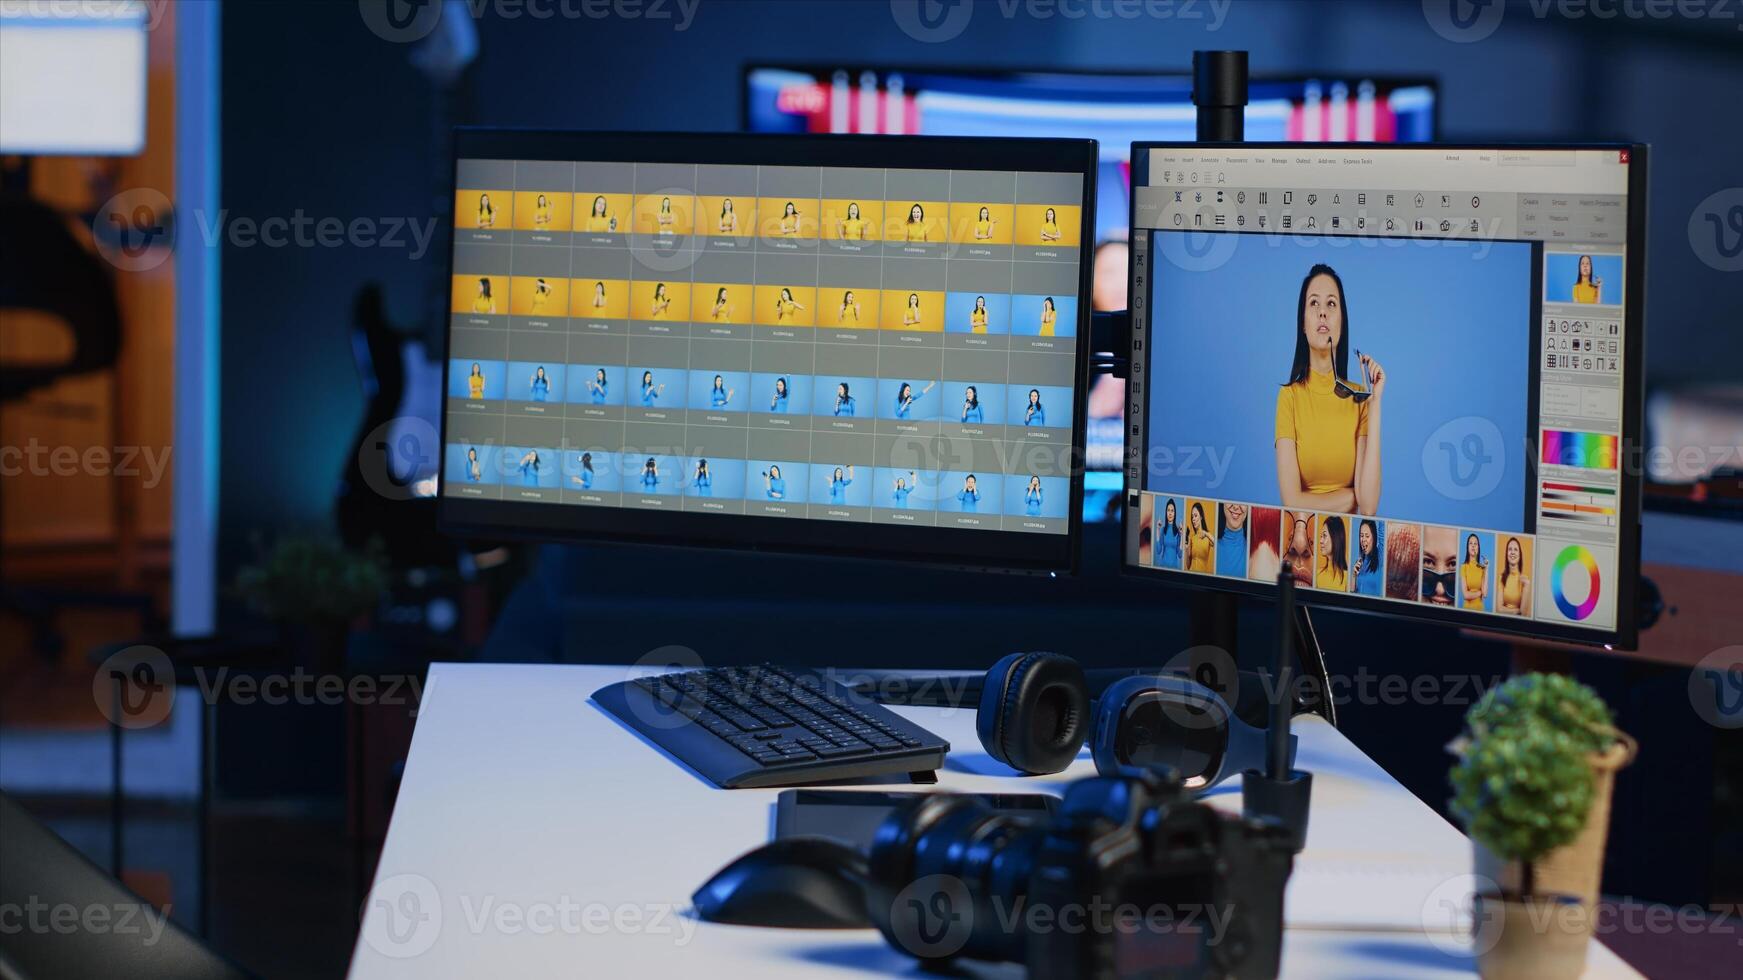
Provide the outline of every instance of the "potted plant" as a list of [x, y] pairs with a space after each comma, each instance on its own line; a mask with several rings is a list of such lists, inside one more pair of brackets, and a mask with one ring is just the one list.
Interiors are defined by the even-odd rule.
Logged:
[[1460, 758], [1450, 774], [1455, 793], [1451, 807], [1476, 842], [1507, 861], [1518, 862], [1517, 885], [1475, 895], [1475, 933], [1479, 973], [1489, 980], [1577, 978], [1583, 970], [1590, 933], [1590, 910], [1575, 896], [1547, 891], [1536, 873], [1541, 859], [1579, 837], [1591, 810], [1595, 782], [1584, 741], [1529, 714], [1497, 727], [1476, 727], [1460, 748]]
[[355, 620], [375, 610], [388, 587], [388, 565], [378, 546], [355, 551], [326, 535], [291, 534], [282, 536], [253, 563], [240, 569], [235, 580], [235, 592], [244, 599], [250, 609], [284, 630], [293, 655], [302, 665], [324, 672], [338, 671], [343, 665], [347, 631]]
[[[1551, 893], [1573, 896], [1588, 907], [1595, 906], [1600, 888], [1615, 774], [1631, 762], [1638, 748], [1633, 739], [1616, 729], [1610, 710], [1591, 688], [1566, 675], [1533, 673], [1514, 677], [1487, 692], [1466, 715], [1466, 734], [1449, 748], [1459, 756], [1467, 744], [1479, 735], [1534, 721], [1567, 735], [1581, 752], [1593, 776], [1593, 794], [1580, 832], [1574, 839], [1544, 854], [1535, 863], [1536, 888]], [[1488, 849], [1479, 839], [1474, 854], [1475, 873], [1511, 892], [1523, 888], [1521, 863]]]

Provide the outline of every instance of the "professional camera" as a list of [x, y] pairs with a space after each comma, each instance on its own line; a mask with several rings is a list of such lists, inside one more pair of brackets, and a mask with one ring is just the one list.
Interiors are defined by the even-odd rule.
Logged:
[[1133, 771], [1119, 776], [1087, 778], [1068, 786], [1059, 814], [1050, 821], [994, 810], [972, 797], [934, 793], [890, 816], [879, 829], [871, 851], [869, 911], [890, 944], [924, 960], [974, 959], [1025, 963], [1031, 976], [1054, 978], [1203, 977], [1272, 978], [1278, 974], [1281, 949], [1283, 894], [1294, 861], [1287, 832], [1272, 824], [1246, 820], [1193, 800], [1173, 771]]

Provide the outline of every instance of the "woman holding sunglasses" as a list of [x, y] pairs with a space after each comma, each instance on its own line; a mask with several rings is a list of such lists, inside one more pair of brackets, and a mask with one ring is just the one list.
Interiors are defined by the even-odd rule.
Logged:
[[1346, 382], [1350, 347], [1349, 320], [1342, 281], [1331, 267], [1316, 263], [1301, 284], [1291, 374], [1278, 393], [1275, 447], [1279, 488], [1283, 505], [1292, 508], [1372, 515], [1377, 511], [1381, 488], [1381, 406], [1386, 376], [1379, 363], [1357, 351], [1363, 384]]

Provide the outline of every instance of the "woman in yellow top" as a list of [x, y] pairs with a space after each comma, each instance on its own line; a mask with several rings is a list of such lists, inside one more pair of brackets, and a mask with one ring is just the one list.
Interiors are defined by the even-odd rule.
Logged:
[[1057, 221], [1056, 212], [1053, 207], [1048, 207], [1044, 213], [1044, 219], [1040, 232], [1040, 237], [1043, 243], [1055, 243], [1061, 240], [1062, 234]]
[[990, 209], [986, 206], [982, 206], [979, 210], [973, 234], [974, 239], [982, 241], [990, 240], [993, 236], [997, 221], [991, 218]]
[[861, 308], [852, 290], [847, 290], [843, 293], [840, 311], [838, 315], [838, 321], [844, 325], [850, 323], [859, 324], [861, 316]]
[[1472, 533], [1467, 536], [1465, 559], [1460, 568], [1463, 608], [1470, 610], [1483, 610], [1486, 606], [1490, 588], [1488, 580], [1487, 563], [1481, 553], [1481, 543], [1478, 534]]
[[1190, 571], [1210, 573], [1214, 571], [1213, 556], [1213, 540], [1207, 529], [1206, 517], [1201, 502], [1195, 502], [1191, 505], [1187, 548], [1186, 569]]
[[586, 224], [586, 231], [594, 233], [616, 232], [617, 227], [616, 216], [610, 213], [606, 198], [602, 195], [597, 195], [594, 200]]
[[971, 314], [971, 333], [978, 334], [986, 334], [988, 327], [988, 312], [986, 306], [986, 299], [984, 295], [976, 297], [975, 304]]
[[1322, 521], [1319, 542], [1319, 560], [1314, 584], [1321, 589], [1340, 592], [1348, 591], [1348, 571], [1347, 544], [1345, 527], [1342, 517], [1328, 514]]
[[660, 235], [672, 235], [675, 231], [675, 217], [672, 206], [672, 201], [668, 195], [662, 198], [656, 216], [656, 233]]
[[1051, 337], [1055, 336], [1057, 314], [1053, 297], [1044, 297], [1038, 335], [1044, 337]]
[[592, 301], [593, 308], [598, 309], [604, 308], [607, 304], [606, 289], [602, 281], [596, 281]]
[[903, 327], [909, 329], [920, 329], [922, 322], [922, 313], [918, 293], [910, 293], [903, 317]]
[[1344, 382], [1350, 346], [1348, 318], [1342, 282], [1331, 267], [1318, 263], [1310, 269], [1300, 289], [1294, 358], [1289, 379], [1279, 390], [1276, 409], [1275, 452], [1280, 496], [1286, 508], [1375, 515], [1381, 490], [1380, 427], [1385, 375], [1379, 363], [1357, 351], [1366, 386], [1360, 387]]
[[668, 313], [671, 303], [665, 282], [656, 283], [652, 296], [650, 313], [652, 319], [664, 319]]
[[484, 396], [485, 379], [482, 373], [481, 366], [478, 362], [473, 362], [468, 379], [468, 400], [482, 400]]
[[789, 288], [783, 287], [780, 291], [775, 305], [777, 322], [781, 322], [795, 316], [806, 308], [794, 299]]
[[1504, 614], [1524, 615], [1528, 607], [1531, 583], [1523, 568], [1523, 549], [1518, 537], [1509, 537], [1505, 549], [1503, 567], [1498, 574], [1500, 589], [1500, 599], [1497, 611]]
[[710, 315], [713, 320], [723, 323], [731, 323], [731, 309], [729, 304], [727, 288], [723, 286], [718, 289], [716, 298], [711, 308]]
[[840, 221], [838, 230], [841, 240], [865, 240], [865, 222], [860, 216], [860, 208], [857, 202], [850, 202], [846, 210], [846, 217]]
[[781, 235], [785, 237], [796, 237], [799, 233], [801, 222], [801, 215], [793, 202], [789, 201], [784, 205], [783, 212], [779, 225]]
[[478, 292], [473, 304], [473, 312], [481, 314], [493, 314], [497, 312], [489, 278], [480, 277], [479, 281]]
[[905, 240], [911, 242], [924, 242], [928, 240], [923, 207], [918, 202], [911, 207], [905, 228]]
[[536, 279], [534, 292], [531, 301], [531, 312], [535, 315], [542, 314], [546, 311], [551, 294], [551, 290], [546, 280], [543, 277]]
[[730, 235], [736, 233], [738, 221], [732, 198], [723, 198], [721, 211], [717, 223], [718, 231], [722, 234]]
[[491, 203], [487, 193], [480, 193], [477, 214], [477, 227], [483, 229], [494, 228], [495, 210]]
[[1580, 255], [1578, 262], [1578, 273], [1572, 292], [1574, 302], [1585, 304], [1597, 304], [1602, 302], [1602, 290], [1603, 280], [1594, 276], [1593, 261], [1591, 255]]
[[551, 209], [546, 194], [537, 195], [535, 206], [533, 221], [536, 230], [547, 230], [551, 220]]

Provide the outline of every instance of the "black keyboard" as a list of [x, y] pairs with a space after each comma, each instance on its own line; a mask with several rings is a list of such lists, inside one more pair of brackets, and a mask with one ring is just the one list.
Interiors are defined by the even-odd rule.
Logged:
[[594, 693], [593, 700], [611, 714], [711, 782], [724, 788], [796, 785], [885, 774], [931, 772], [942, 765], [949, 743], [816, 671], [769, 666], [710, 668], [649, 676], [610, 685]]

